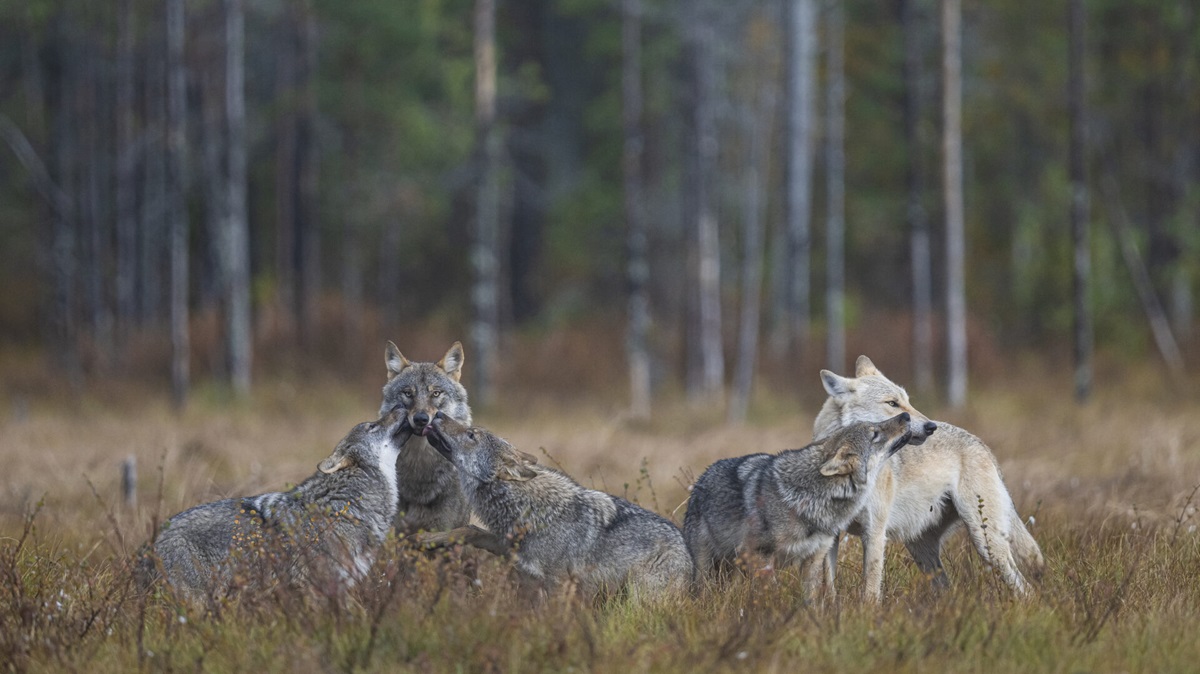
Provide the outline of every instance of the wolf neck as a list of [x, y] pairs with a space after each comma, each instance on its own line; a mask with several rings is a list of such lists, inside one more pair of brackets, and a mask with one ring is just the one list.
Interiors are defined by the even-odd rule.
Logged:
[[[292, 492], [293, 497], [302, 503], [320, 504], [337, 512], [344, 505], [345, 513], [370, 525], [376, 538], [381, 540], [385, 537], [388, 527], [379, 528], [374, 525], [376, 521], [389, 523], [394, 519], [397, 508], [394, 471], [390, 477], [377, 466], [363, 466], [355, 465], [329, 475], [319, 473], [300, 484]], [[368, 514], [380, 517], [363, 517]]]
[[841, 406], [833, 396], [829, 396], [826, 400], [814, 423], [813, 441], [821, 441], [844, 426], [841, 417], [842, 410]]

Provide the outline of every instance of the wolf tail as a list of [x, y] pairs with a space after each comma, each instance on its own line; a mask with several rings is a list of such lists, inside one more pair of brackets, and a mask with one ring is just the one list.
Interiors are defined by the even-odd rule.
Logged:
[[1034, 578], [1040, 578], [1044, 572], [1045, 562], [1041, 549], [1022, 521], [1014, 506], [1011, 514], [1012, 522], [1010, 533], [1010, 545], [1017, 562], [1027, 575]]

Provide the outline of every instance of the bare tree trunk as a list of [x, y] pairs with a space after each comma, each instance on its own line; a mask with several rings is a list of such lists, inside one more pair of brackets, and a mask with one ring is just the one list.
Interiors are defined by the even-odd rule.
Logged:
[[933, 392], [932, 266], [929, 224], [923, 201], [925, 186], [925, 178], [921, 158], [922, 140], [920, 131], [921, 107], [920, 77], [921, 63], [921, 23], [917, 8], [917, 0], [902, 0], [901, 10], [904, 38], [904, 119], [907, 159], [906, 177], [907, 191], [907, 203], [906, 212], [911, 239], [913, 346], [914, 381], [917, 390], [924, 393]]
[[79, 124], [82, 140], [80, 146], [83, 168], [83, 182], [80, 186], [80, 218], [83, 248], [82, 265], [83, 296], [90, 335], [102, 371], [112, 362], [112, 311], [108, 301], [106, 265], [108, 254], [108, 229], [102, 203], [105, 186], [104, 169], [108, 164], [102, 141], [103, 111], [99, 65], [94, 45], [84, 40], [83, 80], [76, 93], [82, 100]]
[[724, 361], [721, 334], [719, 231], [713, 200], [713, 187], [718, 151], [716, 116], [716, 38], [711, 16], [706, 16], [707, 3], [696, 3], [689, 10], [688, 32], [695, 97], [693, 104], [694, 155], [691, 180], [692, 220], [690, 224], [693, 233], [696, 257], [695, 305], [696, 309], [695, 332], [689, 341], [696, 354], [688, 363], [697, 369], [688, 376], [688, 396], [694, 401], [710, 402], [720, 398], [724, 384]]
[[134, 185], [137, 153], [134, 144], [135, 123], [133, 38], [134, 26], [133, 0], [118, 0], [117, 7], [116, 98], [115, 104], [117, 121], [115, 149], [116, 159], [115, 213], [116, 225], [116, 306], [118, 335], [122, 342], [120, 355], [123, 359], [125, 349], [124, 338], [128, 336], [136, 314], [137, 230], [136, 198]]
[[186, 404], [190, 381], [190, 351], [188, 289], [189, 283], [189, 231], [185, 198], [187, 182], [186, 135], [186, 74], [184, 60], [185, 20], [185, 0], [166, 0], [166, 36], [167, 114], [166, 137], [168, 182], [166, 214], [170, 233], [170, 315], [172, 354], [172, 396], [176, 409], [182, 409]]
[[827, 226], [826, 249], [827, 291], [826, 299], [827, 319], [827, 364], [834, 372], [843, 372], [846, 358], [845, 347], [845, 253], [844, 249], [845, 229], [845, 152], [844, 148], [845, 92], [844, 55], [843, 51], [844, 11], [841, 2], [832, 2], [827, 9], [827, 97], [827, 176]]
[[[139, 325], [144, 326], [152, 324], [161, 325], [164, 295], [170, 293], [170, 283], [162, 283], [163, 259], [170, 256], [170, 224], [164, 227], [163, 223], [169, 218], [166, 192], [167, 156], [169, 136], [167, 120], [167, 80], [171, 77], [165, 66], [167, 59], [159, 48], [150, 49], [144, 64], [146, 86], [143, 97], [145, 125], [151, 136], [158, 138], [144, 144], [142, 160], [143, 168], [138, 253], [137, 277], [136, 281]], [[164, 285], [169, 289], [164, 293]]]
[[304, 12], [300, 50], [303, 68], [301, 75], [301, 106], [298, 121], [297, 173], [299, 191], [296, 216], [298, 220], [296, 234], [298, 284], [293, 312], [303, 343], [314, 320], [316, 304], [321, 284], [321, 263], [318, 221], [318, 164], [319, 151], [316, 136], [317, 100], [316, 94], [318, 31], [316, 16], [311, 1], [305, 0], [303, 4]]
[[277, 83], [276, 100], [280, 108], [279, 117], [275, 125], [275, 214], [276, 221], [275, 254], [275, 302], [283, 317], [293, 319], [286, 322], [284, 329], [293, 339], [297, 336], [299, 326], [291, 312], [296, 303], [297, 216], [298, 191], [298, 92], [299, 86], [298, 61], [302, 58], [298, 48], [301, 40], [299, 33], [303, 30], [301, 18], [296, 16], [298, 3], [292, 2], [286, 4], [281, 17], [279, 30], [281, 34], [277, 51]]
[[[742, 285], [737, 360], [728, 414], [731, 424], [745, 421], [752, 393], [760, 332], [765, 233], [763, 207], [764, 180], [762, 176], [767, 158], [766, 146], [773, 123], [775, 97], [765, 75], [759, 74], [760, 81], [755, 94], [756, 100], [746, 106], [745, 119], [748, 153], [745, 170], [742, 267]], [[755, 70], [765, 69], [761, 59], [755, 59]]]
[[622, 31], [622, 88], [624, 145], [623, 152], [624, 204], [627, 228], [629, 298], [627, 345], [631, 391], [630, 412], [635, 419], [648, 419], [651, 414], [651, 369], [648, 336], [651, 320], [648, 288], [649, 272], [646, 224], [643, 207], [643, 152], [642, 121], [641, 34], [642, 0], [623, 0]]
[[811, 239], [813, 135], [816, 105], [815, 93], [817, 38], [817, 12], [814, 0], [788, 0], [785, 27], [787, 47], [786, 86], [786, 167], [785, 210], [787, 222], [787, 249], [784, 267], [788, 274], [783, 315], [776, 323], [772, 342], [775, 353], [781, 353], [789, 347], [806, 344], [808, 337], [810, 319], [811, 267]]
[[1093, 377], [1092, 367], [1093, 335], [1090, 294], [1091, 255], [1090, 248], [1089, 199], [1086, 173], [1087, 121], [1084, 74], [1084, 45], [1086, 21], [1082, 0], [1070, 0], [1068, 14], [1069, 63], [1068, 100], [1070, 131], [1069, 164], [1071, 187], [1071, 204], [1070, 215], [1074, 253], [1073, 294], [1074, 318], [1075, 397], [1078, 402], [1085, 402], [1090, 396]]
[[1154, 288], [1152, 278], [1131, 234], [1127, 215], [1118, 200], [1119, 192], [1111, 171], [1107, 171], [1104, 193], [1109, 211], [1108, 220], [1150, 325], [1157, 348], [1167, 366], [1169, 375], [1176, 386], [1186, 387], [1186, 372], [1181, 352], [1171, 330], [1170, 323]]
[[251, 329], [249, 231], [247, 219], [246, 191], [247, 187], [244, 79], [244, 13], [243, 0], [224, 0], [226, 27], [226, 94], [225, 98], [228, 141], [226, 184], [227, 204], [224, 258], [226, 262], [228, 302], [227, 308], [230, 373], [234, 389], [240, 396], [250, 393], [252, 362], [252, 334]]
[[946, 225], [947, 291], [947, 336], [949, 360], [948, 379], [948, 398], [951, 406], [960, 407], [966, 403], [968, 373], [965, 292], [965, 260], [962, 155], [961, 102], [961, 0], [942, 0], [943, 64], [943, 127], [944, 189]]
[[66, 198], [64, 202], [66, 208], [55, 210], [52, 242], [56, 316], [59, 365], [68, 375], [73, 385], [78, 385], [83, 381], [78, 352], [76, 310], [77, 258], [76, 224], [77, 202], [75, 159], [77, 155], [76, 134], [76, 120], [70, 114], [77, 84], [74, 77], [75, 49], [72, 45], [73, 38], [66, 26], [68, 21], [60, 17], [59, 42], [58, 48], [61, 65], [58, 75], [57, 104], [50, 107], [55, 112], [52, 132], [55, 170], [59, 187]]
[[496, 89], [495, 0], [476, 0], [474, 19], [475, 90], [478, 178], [472, 261], [474, 274], [473, 301], [473, 316], [471, 334], [475, 379], [472, 390], [474, 398], [486, 406], [492, 402], [498, 351], [500, 214], [499, 167], [500, 138], [496, 129]]

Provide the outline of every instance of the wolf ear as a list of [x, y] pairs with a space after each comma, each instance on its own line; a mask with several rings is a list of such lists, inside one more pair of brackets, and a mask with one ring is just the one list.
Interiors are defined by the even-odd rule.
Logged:
[[833, 457], [828, 460], [821, 466], [820, 471], [821, 475], [828, 477], [847, 475], [853, 472], [857, 465], [858, 460], [858, 456], [853, 453], [850, 445], [843, 445], [838, 450]]
[[450, 348], [442, 359], [436, 365], [457, 382], [461, 377], [461, 371], [464, 361], [464, 355], [463, 348], [460, 342], [456, 341]]
[[851, 379], [840, 376], [828, 370], [821, 370], [820, 374], [824, 388], [829, 395], [836, 396], [849, 393], [855, 391], [855, 382]]
[[333, 474], [340, 470], [351, 466], [354, 462], [345, 450], [340, 444], [331, 455], [318, 464], [318, 470], [325, 474]]
[[385, 363], [387, 368], [389, 381], [399, 374], [412, 364], [403, 355], [395, 344], [389, 340], [386, 345], [385, 350]]
[[501, 480], [519, 482], [528, 481], [538, 474], [530, 465], [537, 463], [535, 458], [523, 452], [514, 449], [510, 451], [502, 451], [499, 455], [497, 478]]
[[875, 375], [882, 375], [882, 373], [878, 370], [870, 359], [865, 355], [860, 355], [856, 362], [856, 377], [861, 377]]

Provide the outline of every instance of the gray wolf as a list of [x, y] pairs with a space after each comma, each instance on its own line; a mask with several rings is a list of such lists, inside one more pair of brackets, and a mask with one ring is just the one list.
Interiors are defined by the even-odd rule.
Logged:
[[[1027, 591], [1027, 583], [1017, 565], [1038, 576], [1044, 567], [1042, 552], [1018, 515], [991, 450], [978, 437], [945, 422], [932, 422], [913, 407], [905, 390], [882, 374], [867, 356], [858, 357], [855, 378], [842, 377], [824, 369], [820, 374], [828, 397], [814, 423], [814, 438], [824, 438], [852, 424], [877, 421], [902, 410], [912, 416], [914, 426], [937, 434], [919, 437], [914, 431], [913, 448], [888, 460], [867, 503], [848, 531], [862, 539], [864, 551], [864, 595], [875, 601], [881, 596], [885, 542], [888, 537], [903, 542], [922, 571], [931, 576], [938, 587], [948, 585], [940, 557], [941, 545], [949, 533], [965, 523], [973, 546], [984, 561], [995, 566], [1007, 584], [1020, 594]], [[830, 557], [830, 569], [834, 568], [837, 551], [836, 542]]]
[[382, 390], [381, 415], [397, 406], [405, 410], [414, 435], [405, 445], [396, 464], [398, 479], [398, 513], [395, 524], [397, 532], [411, 534], [421, 531], [443, 531], [467, 526], [470, 518], [470, 508], [464, 496], [453, 464], [444, 460], [428, 443], [433, 418], [439, 411], [470, 424], [472, 415], [466, 390], [460, 382], [464, 360], [463, 347], [456, 341], [438, 362], [410, 362], [390, 340], [385, 347], [385, 361], [388, 379]]
[[366, 574], [396, 515], [396, 458], [411, 433], [403, 410], [396, 409], [375, 422], [357, 424], [325, 460], [320, 462], [316, 473], [291, 490], [223, 500], [193, 507], [167, 519], [152, 546], [154, 558], [145, 553], [139, 563], [140, 579], [144, 587], [161, 576], [185, 599], [197, 604], [217, 597], [229, 586], [237, 574], [266, 578], [271, 582], [297, 582], [340, 590], [349, 588]]
[[684, 590], [692, 583], [693, 565], [680, 530], [669, 520], [615, 496], [582, 487], [566, 474], [537, 464], [535, 460], [488, 430], [467, 426], [439, 412], [429, 436], [434, 447], [456, 465], [462, 487], [475, 512], [491, 532], [509, 545], [522, 590], [545, 593], [565, 582], [574, 582], [586, 597], [605, 591], [627, 591], [636, 597], [655, 597]]
[[720, 460], [708, 467], [692, 487], [684, 522], [683, 532], [699, 574], [710, 574], [729, 567], [742, 553], [758, 553], [773, 556], [775, 569], [799, 565], [810, 598], [821, 588], [823, 563], [836, 535], [848, 525], [872, 492], [876, 477], [886, 460], [907, 444], [912, 436], [909, 415], [903, 412], [885, 421], [853, 424], [803, 448], [772, 454], [760, 453]]

